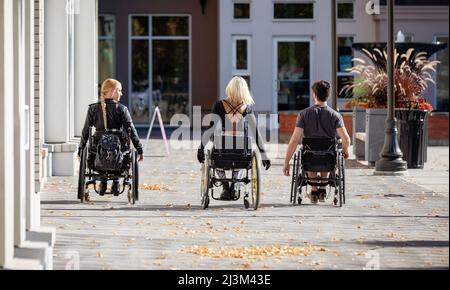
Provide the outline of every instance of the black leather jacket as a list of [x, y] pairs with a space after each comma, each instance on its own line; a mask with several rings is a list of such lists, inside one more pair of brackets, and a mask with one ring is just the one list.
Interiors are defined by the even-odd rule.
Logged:
[[[110, 129], [122, 130], [121, 140], [127, 140], [128, 129], [131, 128], [131, 140], [138, 153], [139, 154], [143, 154], [143, 148], [129, 112], [126, 106], [109, 99], [105, 101], [106, 105], [107, 119], [107, 128]], [[79, 149], [79, 153], [84, 149], [89, 137], [89, 128], [93, 126], [95, 127], [97, 131], [94, 136], [94, 145], [98, 145], [99, 136], [103, 133], [104, 127], [103, 117], [100, 100], [99, 102], [89, 105], [89, 107], [82, 133]]]

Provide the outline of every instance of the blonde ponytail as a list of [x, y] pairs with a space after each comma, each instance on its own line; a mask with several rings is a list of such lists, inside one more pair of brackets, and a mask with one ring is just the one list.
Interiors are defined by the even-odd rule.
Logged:
[[105, 99], [106, 101], [106, 95], [112, 90], [116, 88], [120, 85], [120, 82], [114, 79], [106, 79], [102, 84], [101, 88], [101, 92], [100, 99], [103, 116], [103, 119], [105, 130], [107, 130], [107, 121], [106, 104]]

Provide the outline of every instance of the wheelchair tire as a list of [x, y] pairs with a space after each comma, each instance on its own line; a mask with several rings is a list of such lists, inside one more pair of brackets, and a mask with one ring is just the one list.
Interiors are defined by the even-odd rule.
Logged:
[[87, 145], [82, 152], [80, 158], [79, 174], [78, 187], [78, 194], [77, 196], [81, 203], [83, 203], [85, 198], [86, 187], [85, 189], [86, 182], [85, 178], [86, 178], [87, 155]]
[[209, 206], [209, 200], [210, 202], [209, 195], [209, 188], [211, 175], [210, 160], [210, 154], [208, 150], [205, 155], [205, 159], [203, 164], [202, 165], [201, 189], [201, 204], [203, 208], [203, 209], [207, 209]]
[[291, 190], [290, 203], [296, 203], [294, 202], [295, 198], [295, 194], [294, 190], [296, 190], [295, 186], [296, 180], [297, 177], [295, 173], [297, 157], [297, 154], [295, 154], [294, 157], [294, 162], [292, 168], [292, 173], [291, 186]]
[[261, 182], [260, 169], [260, 161], [256, 153], [254, 152], [253, 151], [251, 162], [252, 162], [251, 171], [251, 186], [252, 202], [252, 206], [254, 210], [257, 210], [259, 206], [260, 202], [260, 186]]
[[343, 204], [346, 204], [345, 186], [345, 160], [343, 156], [341, 154], [341, 166], [342, 178], [341, 176], [342, 184], [342, 192], [343, 200]]
[[299, 151], [296, 155], [296, 159], [295, 163], [296, 165], [294, 169], [293, 170], [293, 175], [295, 175], [294, 191], [293, 193], [292, 204], [296, 206], [296, 203], [301, 204], [302, 200], [301, 196], [299, 196], [299, 190], [301, 190], [301, 188], [303, 181], [303, 174], [299, 174], [300, 168], [300, 158], [301, 154]]
[[[343, 205], [343, 185], [344, 187], [343, 180], [343, 166], [341, 158], [339, 158], [338, 167], [338, 179], [337, 177], [338, 184], [336, 185], [338, 188], [338, 201], [339, 207], [342, 207]], [[337, 201], [335, 201], [335, 206], [337, 206]]]
[[137, 153], [134, 149], [132, 156], [132, 198], [131, 203], [134, 205], [139, 199], [139, 169], [137, 155]]

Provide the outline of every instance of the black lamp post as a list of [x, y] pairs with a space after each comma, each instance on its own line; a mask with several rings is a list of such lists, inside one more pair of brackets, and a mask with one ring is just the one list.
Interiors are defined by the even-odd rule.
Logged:
[[204, 16], [206, 7], [207, 1], [207, 0], [200, 0], [201, 10], [202, 8], [202, 13]]
[[407, 172], [407, 163], [402, 159], [403, 155], [399, 145], [398, 138], [397, 121], [395, 117], [395, 90], [394, 61], [395, 55], [394, 24], [394, 14], [395, 0], [387, 0], [388, 18], [388, 42], [387, 46], [388, 62], [387, 66], [388, 80], [388, 115], [386, 121], [385, 141], [381, 155], [381, 159], [376, 164], [376, 169], [375, 174], [403, 174]]

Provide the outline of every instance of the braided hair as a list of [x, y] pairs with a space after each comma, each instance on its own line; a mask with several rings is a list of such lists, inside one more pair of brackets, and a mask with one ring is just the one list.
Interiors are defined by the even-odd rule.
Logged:
[[107, 96], [112, 97], [107, 94], [111, 94], [111, 90], [113, 90], [119, 86], [120, 82], [114, 79], [107, 79], [102, 83], [101, 88], [101, 92], [100, 97], [101, 107], [103, 116], [104, 126], [106, 130], [107, 128], [107, 118], [106, 107], [106, 103], [105, 101]]

